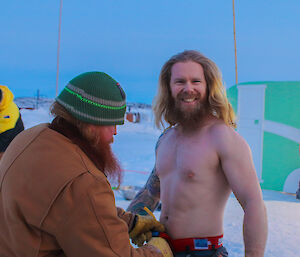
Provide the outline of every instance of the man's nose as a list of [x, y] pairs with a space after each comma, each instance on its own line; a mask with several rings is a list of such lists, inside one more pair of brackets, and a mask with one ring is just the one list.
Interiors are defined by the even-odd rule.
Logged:
[[192, 92], [193, 91], [193, 87], [192, 83], [188, 82], [187, 81], [184, 87], [184, 91], [187, 92]]

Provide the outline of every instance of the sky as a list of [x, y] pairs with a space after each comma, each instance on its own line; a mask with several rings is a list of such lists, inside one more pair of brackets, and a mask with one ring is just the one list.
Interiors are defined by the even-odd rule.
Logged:
[[[235, 75], [232, 0], [154, 0], [150, 1], [134, 0], [63, 0], [62, 15], [59, 73], [59, 92], [74, 76], [87, 71], [104, 71], [117, 80], [125, 90], [129, 102], [151, 103], [157, 91], [158, 76], [162, 65], [172, 56], [187, 49], [198, 50], [215, 62], [222, 72], [224, 82], [227, 88], [235, 84]], [[6, 85], [12, 90], [16, 97], [37, 96], [38, 90], [41, 97], [54, 98], [56, 93], [57, 48], [60, 0], [12, 0], [0, 2], [0, 84]], [[243, 1], [235, 0], [238, 73], [239, 82], [258, 81], [300, 81], [300, 17], [300, 0], [260, 0]]]

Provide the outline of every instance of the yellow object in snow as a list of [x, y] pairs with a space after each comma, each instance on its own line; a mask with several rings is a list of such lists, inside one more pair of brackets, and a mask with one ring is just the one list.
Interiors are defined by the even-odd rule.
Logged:
[[171, 249], [169, 245], [165, 239], [158, 237], [153, 237], [148, 243], [148, 245], [150, 245], [154, 246], [160, 250], [164, 257], [173, 257], [173, 254]]
[[15, 127], [20, 115], [18, 106], [13, 102], [14, 97], [13, 93], [9, 90], [7, 86], [0, 85], [0, 89], [2, 92], [2, 98], [0, 102], [0, 133], [2, 133]]

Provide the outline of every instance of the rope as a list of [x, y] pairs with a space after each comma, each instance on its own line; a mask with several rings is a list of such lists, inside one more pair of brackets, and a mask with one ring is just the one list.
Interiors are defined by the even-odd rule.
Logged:
[[124, 172], [132, 172], [146, 175], [150, 174], [150, 172], [143, 171], [129, 170], [121, 170]]
[[60, 46], [61, 24], [62, 8], [62, 4], [63, 0], [60, 0], [60, 4], [59, 19], [59, 25], [58, 38], [57, 55], [57, 63], [56, 80], [56, 97], [58, 94], [58, 88], [59, 72], [59, 60]]
[[234, 0], [232, 0], [233, 8], [233, 25], [234, 39], [234, 43], [235, 59], [235, 76], [236, 84], [238, 84], [238, 78], [237, 63], [237, 56], [236, 37], [235, 22], [235, 11]]

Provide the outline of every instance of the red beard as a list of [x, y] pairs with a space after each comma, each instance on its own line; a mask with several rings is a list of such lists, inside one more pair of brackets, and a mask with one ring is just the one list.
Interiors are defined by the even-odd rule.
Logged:
[[104, 142], [103, 141], [101, 137], [102, 136], [97, 136], [93, 135], [93, 137], [88, 139], [90, 145], [94, 151], [92, 152], [94, 152], [93, 156], [89, 156], [94, 162], [98, 169], [102, 170], [111, 180], [117, 182], [119, 186], [121, 184], [122, 174], [120, 165], [117, 159], [113, 153], [111, 147], [110, 143]]
[[87, 128], [79, 129], [64, 119], [60, 117], [56, 117], [48, 127], [67, 137], [75, 144], [79, 146], [82, 151], [86, 154], [99, 170], [109, 177], [113, 182], [117, 182], [119, 186], [122, 178], [121, 168], [116, 158], [112, 152], [110, 144], [108, 142], [104, 142], [99, 135], [93, 133]]

